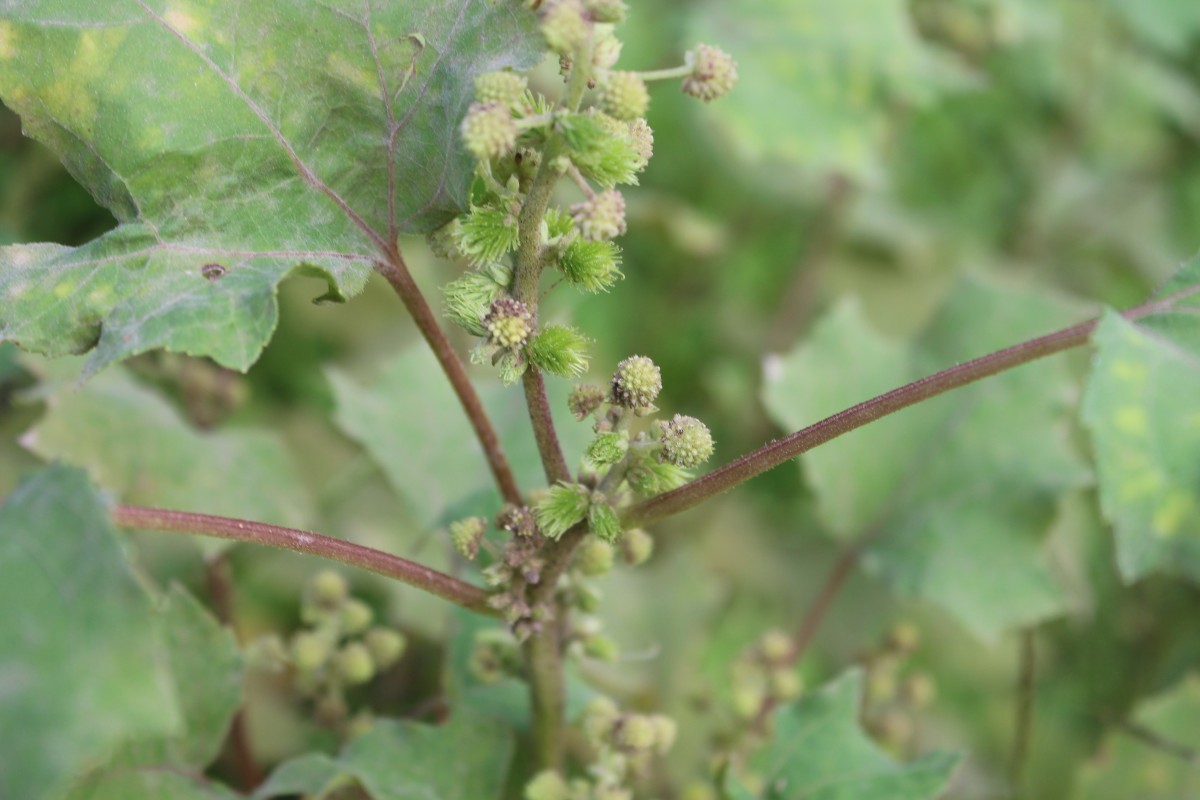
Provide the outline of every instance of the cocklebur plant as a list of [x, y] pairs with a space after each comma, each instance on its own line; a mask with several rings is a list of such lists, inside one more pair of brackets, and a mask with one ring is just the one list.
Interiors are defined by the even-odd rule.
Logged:
[[[352, 791], [387, 798], [398, 783], [433, 796], [592, 800], [680, 794], [658, 769], [690, 737], [693, 796], [787, 797], [842, 780], [932, 798], [950, 778], [955, 758], [935, 753], [897, 764], [865, 738], [858, 721], [896, 756], [918, 755], [916, 714], [934, 700], [933, 684], [902, 663], [915, 647], [911, 630], [900, 630], [857, 671], [805, 693], [803, 654], [834, 595], [861, 559], [907, 589], [932, 574], [930, 593], [983, 632], [1047, 615], [1046, 575], [1022, 575], [1036, 602], [962, 602], [993, 583], [946, 573], [986, 560], [987, 578], [1006, 575], [1027, 551], [975, 546], [972, 531], [997, 524], [978, 498], [997, 485], [1027, 531], [1037, 526], [1049, 490], [1027, 476], [1083, 486], [1069, 459], [1035, 463], [1018, 419], [1009, 449], [978, 458], [980, 417], [1065, 402], [1038, 385], [909, 418], [888, 440], [920, 443], [914, 464], [962, 441], [970, 468], [994, 470], [950, 506], [975, 516], [902, 515], [910, 498], [938, 494], [920, 481], [935, 469], [877, 469], [906, 479], [896, 497], [853, 497], [822, 520], [849, 544], [795, 635], [765, 632], [717, 670], [731, 719], [729, 735], [694, 758], [698, 737], [652, 696], [608, 678], [641, 658], [609, 621], [631, 567], [661, 578], [651, 526], [833, 439], [953, 389], [1096, 338], [1101, 352], [1084, 418], [1095, 435], [1101, 490], [1125, 538], [1123, 566], [1133, 577], [1193, 555], [1184, 533], [1195, 520], [1191, 467], [1145, 443], [1187, 440], [1192, 410], [1184, 401], [1149, 403], [1153, 388], [1194, 361], [1197, 265], [1186, 268], [1147, 304], [971, 359], [936, 328], [910, 366], [863, 331], [850, 307], [813, 332], [816, 343], [862, 342], [769, 404], [805, 424], [833, 410], [817, 392], [856, 402], [861, 372], [902, 385], [735, 459], [697, 416], [704, 405], [660, 357], [663, 342], [640, 341], [608, 363], [588, 350], [606, 334], [543, 304], [553, 291], [601, 304], [649, 264], [622, 249], [621, 237], [640, 223], [633, 192], [654, 158], [656, 81], [676, 81], [682, 95], [710, 104], [736, 88], [738, 64], [714, 44], [696, 44], [677, 67], [643, 72], [623, 65], [621, 0], [543, 0], [526, 4], [305, 4], [88, 6], [26, 4], [0, 13], [0, 93], [112, 211], [120, 226], [89, 246], [17, 245], [0, 249], [0, 335], [38, 353], [91, 352], [87, 373], [156, 347], [208, 356], [228, 368], [247, 369], [275, 327], [274, 287], [291, 271], [325, 279], [328, 300], [344, 300], [377, 271], [398, 294], [461, 404], [496, 487], [482, 499], [452, 441], [423, 438], [439, 376], [401, 370], [386, 401], [353, 403], [345, 376], [331, 373], [341, 429], [407, 494], [402, 528], [440, 529], [451, 561], [444, 571], [377, 549], [304, 531], [306, 497], [281, 493], [288, 466], [276, 449], [223, 429], [200, 437], [112, 369], [92, 377], [95, 403], [128, 403], [102, 423], [148, 428], [133, 464], [103, 462], [137, 431], [122, 427], [86, 466], [119, 503], [112, 506], [80, 471], [56, 466], [29, 479], [0, 508], [0, 633], [29, 692], [0, 693], [4, 730], [47, 718], [64, 730], [52, 746], [25, 736], [0, 757], [0, 795], [221, 796], [228, 771], [196, 783], [225, 740], [254, 764], [238, 712], [243, 658], [285, 680], [300, 708], [346, 743], [337, 759], [319, 752], [283, 764], [264, 786], [251, 768], [237, 779], [260, 797]], [[384, 710], [386, 669], [404, 656], [407, 642], [334, 572], [320, 571], [300, 594], [298, 629], [238, 649], [236, 604], [225, 602], [224, 628], [182, 589], [157, 591], [151, 570], [130, 570], [112, 527], [173, 531], [289, 549], [382, 574], [460, 606], [459, 630], [445, 647], [448, 680], [436, 703]], [[543, 471], [536, 481], [518, 469], [494, 400], [522, 394]], [[442, 315], [431, 308], [401, 253], [416, 245], [400, 234], [423, 234], [438, 257]], [[43, 630], [113, 658], [86, 692], [62, 691], [88, 679]], [[510, 388], [477, 388], [442, 320], [473, 340], [469, 360]], [[690, 607], [709, 576], [691, 572], [685, 586], [655, 585], [655, 598]], [[229, 594], [229, 558], [209, 542], [206, 581]], [[788, 749], [829, 729], [841, 773], [831, 777], [821, 748]], [[198, 494], [151, 494], [159, 474], [179, 474]], [[44, 426], [22, 442], [52, 458], [52, 431]], [[871, 473], [880, 457], [873, 447], [841, 462]], [[825, 354], [802, 350], [778, 370], [785, 373]], [[951, 321], [1009, 319], [954, 307]], [[445, 723], [435, 727], [386, 719], [409, 712]], [[531, 71], [547, 53], [563, 82]], [[154, 499], [227, 516], [149, 507]], [[168, 445], [189, 458], [145, 462]], [[553, 422], [555, 409], [573, 417], [574, 432]], [[108, 691], [117, 674], [140, 691]], [[959, 364], [922, 379], [932, 361]], [[735, 550], [747, 531], [730, 526]], [[697, 476], [717, 456], [727, 465]], [[816, 476], [831, 465], [805, 461]]]

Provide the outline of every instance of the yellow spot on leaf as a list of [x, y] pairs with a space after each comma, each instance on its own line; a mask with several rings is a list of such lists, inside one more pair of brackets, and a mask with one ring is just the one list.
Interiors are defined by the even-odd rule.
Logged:
[[16, 41], [16, 29], [10, 22], [0, 22], [0, 59], [7, 60], [14, 58], [17, 52]]
[[1144, 498], [1148, 496], [1158, 494], [1164, 486], [1164, 481], [1161, 473], [1153, 469], [1147, 469], [1126, 479], [1120, 484], [1118, 492], [1120, 500], [1124, 502], [1130, 502]]
[[1146, 365], [1134, 361], [1122, 360], [1114, 361], [1111, 368], [1113, 376], [1122, 381], [1141, 384], [1147, 380], [1148, 376]]
[[164, 13], [163, 18], [170, 26], [186, 36], [192, 37], [200, 28], [200, 22], [193, 14], [188, 11], [178, 7], [174, 7], [169, 9]]
[[99, 287], [88, 293], [88, 301], [94, 305], [98, 305], [103, 303], [111, 297], [112, 293], [112, 287], [107, 286], [103, 287]]
[[1167, 495], [1163, 503], [1153, 517], [1152, 523], [1155, 533], [1161, 536], [1168, 537], [1178, 533], [1184, 522], [1193, 512], [1195, 503], [1192, 497], [1181, 489], [1173, 489]]
[[1144, 409], [1136, 406], [1126, 406], [1117, 410], [1114, 419], [1114, 426], [1123, 433], [1139, 435], [1144, 434], [1148, 431], [1148, 420]]
[[327, 66], [330, 72], [345, 82], [366, 93], [373, 95], [379, 92], [378, 74], [359, 65], [353, 64], [340, 54], [332, 51], [327, 58]]
[[66, 298], [75, 288], [75, 283], [71, 281], [64, 281], [55, 286], [53, 291], [54, 295], [59, 298]]

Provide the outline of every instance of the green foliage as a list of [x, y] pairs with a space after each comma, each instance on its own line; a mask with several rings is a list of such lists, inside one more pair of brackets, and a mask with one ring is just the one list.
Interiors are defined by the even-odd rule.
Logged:
[[[867, 563], [902, 592], [918, 594], [942, 606], [980, 636], [993, 638], [1003, 631], [1060, 613], [1066, 600], [1050, 569], [1042, 546], [1061, 493], [1086, 484], [1090, 474], [1067, 440], [1067, 410], [1059, 398], [1071, 387], [1070, 366], [1060, 360], [1029, 365], [899, 413], [801, 457], [824, 524], [839, 538], [854, 539], [873, 531]], [[997, 284], [972, 281], [962, 284], [916, 344], [907, 346], [884, 340], [872, 331], [857, 306], [845, 303], [818, 324], [809, 342], [783, 361], [779, 378], [766, 388], [766, 401], [773, 414], [788, 427], [799, 428], [873, 394], [998, 347], [1017, 336], [1037, 334], [1077, 317], [1070, 307], [1052, 296]], [[830, 373], [840, 376], [836, 382], [821, 379]]]
[[731, 796], [769, 800], [932, 800], [943, 792], [959, 759], [954, 755], [934, 753], [908, 764], [898, 764], [879, 750], [859, 728], [858, 711], [863, 689], [863, 675], [852, 670], [816, 692], [776, 711], [774, 719], [776, 733], [767, 749], [753, 759], [748, 767], [766, 789], [761, 795], [750, 792], [732, 775], [727, 780]]
[[377, 720], [368, 731], [349, 743], [337, 759], [315, 753], [282, 764], [255, 793], [254, 797], [261, 800], [292, 794], [313, 794], [322, 796], [332, 788], [350, 782], [356, 783], [377, 800], [402, 800], [416, 796], [439, 798], [500, 798], [512, 749], [512, 734], [499, 724], [464, 712], [454, 715], [448, 724], [439, 727], [392, 720]]
[[[48, 405], [47, 413], [23, 436], [25, 446], [47, 460], [57, 460], [85, 468], [94, 481], [124, 502], [178, 509], [203, 508], [212, 513], [298, 527], [309, 525], [312, 506], [285, 445], [275, 432], [246, 428], [204, 433], [189, 425], [161, 394], [137, 382], [125, 369], [112, 369], [78, 388], [66, 379], [41, 395]], [[196, 542], [211, 555], [229, 546], [225, 541], [199, 538]]]
[[[200, 8], [161, 1], [117, 7], [34, 0], [0, 12], [0, 98], [23, 115], [0, 114], [0, 273], [0, 602], [0, 732], [0, 796], [230, 800], [245, 781], [226, 741], [233, 711], [245, 707], [250, 755], [282, 766], [255, 796], [517, 798], [545, 765], [528, 679], [546, 630], [562, 635], [568, 782], [544, 790], [599, 797], [924, 798], [1016, 790], [1004, 776], [1021, 768], [1028, 797], [1180, 797], [1194, 795], [1199, 510], [1196, 261], [1162, 286], [1155, 314], [1100, 317], [1091, 356], [1047, 358], [924, 402], [803, 453], [801, 485], [789, 465], [647, 532], [620, 528], [627, 507], [686, 484], [709, 439], [672, 428], [680, 409], [711, 424], [721, 457], [701, 488], [748, 467], [737, 456], [887, 390], [1095, 314], [1066, 295], [1121, 309], [1138, 303], [1200, 243], [1200, 15], [1186, 0], [815, 0], [757, 5], [563, 0], [430, 6], [344, 3]], [[203, 538], [206, 559], [160, 532], [116, 538], [98, 491], [115, 501], [229, 515], [324, 531], [488, 588], [491, 620], [367, 574], [320, 573], [311, 559]], [[442, 293], [452, 348], [485, 367], [475, 379], [519, 488], [502, 499], [456, 398], [373, 269], [397, 251], [426, 298]], [[566, 469], [540, 460], [518, 379], [529, 370], [578, 376], [582, 389], [545, 381]], [[1032, 745], [1025, 765], [1011, 764], [1019, 631], [1036, 649]], [[219, 567], [231, 575], [237, 631], [283, 631], [255, 640], [245, 659], [260, 673], [247, 680], [234, 638], [183, 587], [221, 609]], [[278, 327], [280, 334], [244, 379], [179, 355], [93, 373], [128, 355], [165, 346], [246, 370]], [[586, 373], [584, 335], [599, 365], [646, 352], [637, 375]], [[209, 375], [238, 399], [213, 417], [196, 374]], [[48, 353], [92, 351], [79, 385], [80, 361], [17, 357], [10, 342]], [[518, 215], [536, 187], [552, 206], [523, 232]], [[448, 274], [410, 234], [431, 232], [430, 251], [472, 269]], [[528, 313], [484, 322], [501, 297], [523, 302]], [[340, 300], [366, 287], [350, 313], [309, 299]], [[603, 687], [604, 725], [581, 712]], [[953, 759], [930, 746], [961, 749], [969, 764], [952, 776]], [[791, 703], [858, 660], [867, 666]], [[391, 721], [412, 713], [438, 719], [436, 727]], [[57, 159], [114, 215], [95, 208]], [[54, 152], [18, 136], [21, 123]]]
[[1102, 320], [1095, 335], [1097, 355], [1082, 410], [1096, 450], [1102, 507], [1116, 530], [1119, 564], [1124, 575], [1130, 582], [1158, 570], [1178, 571], [1200, 579], [1200, 467], [1195, 456], [1200, 449], [1200, 422], [1194, 398], [1200, 397], [1200, 375], [1196, 360], [1200, 350], [1200, 332], [1195, 321], [1194, 279], [1200, 272], [1200, 261], [1194, 262], [1160, 292], [1164, 297], [1186, 290], [1186, 304], [1170, 314], [1153, 317], [1143, 323], [1131, 323], [1110, 312]]

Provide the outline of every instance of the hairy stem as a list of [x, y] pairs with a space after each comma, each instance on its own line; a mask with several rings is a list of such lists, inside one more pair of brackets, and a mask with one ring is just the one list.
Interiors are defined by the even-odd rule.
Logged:
[[[567, 610], [556, 596], [557, 582], [582, 534], [572, 529], [557, 541], [550, 541], [543, 551], [543, 566], [539, 583], [531, 588], [527, 598], [533, 608], [548, 608], [552, 614], [527, 641], [523, 649], [530, 688], [533, 741], [536, 763], [540, 769], [560, 769], [563, 759], [563, 728], [565, 721], [565, 686], [562, 659], [562, 634], [567, 623]], [[518, 218], [518, 243], [513, 293], [537, 317], [541, 271], [544, 265], [541, 228], [555, 186], [562, 174], [562, 165], [558, 163], [566, 148], [561, 136], [552, 133], [544, 150], [541, 163], [522, 205]], [[557, 438], [542, 376], [535, 366], [530, 364], [522, 380], [531, 421], [548, 482], [570, 481], [570, 472]], [[578, 109], [590, 78], [592, 45], [590, 38], [575, 53], [563, 104], [570, 112]]]
[[570, 471], [559, 442], [554, 424], [543, 377], [540, 371], [530, 365], [523, 377], [523, 386], [535, 437], [548, 483], [552, 485], [560, 481], [571, 481]]
[[461, 362], [412, 277], [399, 251], [393, 248], [387, 261], [377, 263], [377, 269], [397, 293], [444, 371], [467, 416], [481, 446], [498, 488], [506, 501], [515, 505], [522, 504], [522, 496], [497, 434]]
[[[685, 511], [805, 452], [853, 430], [903, 409], [941, 394], [1032, 361], [1085, 344], [1098, 323], [1091, 320], [971, 360], [918, 380], [853, 406], [779, 440], [774, 441], [712, 472], [671, 491], [632, 506], [622, 514], [624, 527], [642, 526]], [[1126, 319], [1135, 319], [1170, 308], [1172, 298], [1149, 302], [1124, 313]]]
[[422, 589], [472, 611], [489, 616], [498, 616], [498, 612], [487, 605], [488, 594], [482, 589], [425, 566], [391, 554], [342, 540], [310, 532], [240, 519], [146, 507], [119, 505], [112, 509], [112, 518], [116, 524], [125, 528], [194, 534], [281, 548], [314, 555], [373, 572]]

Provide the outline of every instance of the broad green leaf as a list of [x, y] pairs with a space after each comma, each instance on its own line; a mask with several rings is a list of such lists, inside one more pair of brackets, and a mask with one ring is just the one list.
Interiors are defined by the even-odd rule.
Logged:
[[[66, 381], [50, 386], [47, 414], [21, 439], [25, 446], [47, 460], [56, 459], [86, 468], [97, 483], [115, 494], [123, 502], [232, 516], [303, 528], [310, 520], [310, 503], [287, 449], [275, 434], [253, 429], [230, 429], [207, 432], [193, 429], [158, 392], [141, 384], [123, 370], [111, 370], [80, 387]], [[217, 539], [197, 539], [210, 554], [229, 544]]]
[[811, 169], [869, 176], [879, 172], [878, 154], [893, 120], [895, 102], [920, 102], [934, 95], [950, 76], [914, 31], [904, 0], [759, 0], [734, 4], [710, 2], [695, 14], [688, 41], [716, 43], [737, 60], [739, 80], [732, 92], [712, 103], [712, 116], [740, 151], [753, 159], [788, 163]]
[[73, 775], [106, 755], [116, 745], [131, 738], [172, 735], [180, 728], [180, 713], [157, 662], [157, 619], [152, 601], [130, 572], [106, 509], [81, 470], [56, 465], [27, 478], [0, 506], [0, 623], [0, 729], [6, 732], [0, 752], [0, 797], [40, 798], [64, 787]]
[[[1068, 442], [1067, 425], [1072, 386], [1068, 365], [1060, 359], [1028, 365], [892, 415], [801, 456], [807, 479], [817, 495], [819, 516], [832, 534], [847, 539], [873, 534], [863, 562], [903, 593], [919, 595], [945, 608], [981, 637], [992, 639], [1005, 630], [1061, 612], [1064, 598], [1048, 567], [1042, 546], [1061, 491], [1088, 483], [1089, 473]], [[810, 340], [782, 360], [778, 377], [765, 388], [765, 401], [774, 419], [794, 430], [896, 386], [1075, 320], [1081, 315], [1050, 296], [971, 280], [959, 287], [919, 341], [910, 347], [884, 340], [869, 327], [856, 303], [843, 303], [817, 325]]]
[[231, 631], [220, 624], [198, 601], [178, 585], [164, 597], [160, 612], [165, 671], [174, 691], [182, 720], [181, 732], [171, 737], [150, 741], [132, 742], [122, 749], [108, 766], [98, 772], [105, 774], [131, 768], [173, 765], [202, 770], [217, 757], [231, 722], [241, 703], [242, 687], [242, 664], [239, 649]]
[[1200, 770], [1196, 770], [1194, 753], [1200, 752], [1200, 727], [1195, 723], [1200, 716], [1200, 677], [1193, 674], [1174, 688], [1140, 704], [1134, 713], [1130, 725], [1111, 732], [1101, 750], [1081, 772], [1074, 797], [1078, 800], [1168, 800], [1200, 796]]
[[71, 796], [71, 800], [238, 800], [241, 795], [199, 774], [193, 776], [161, 770], [115, 772], [95, 779]]
[[1185, 55], [1189, 46], [1200, 34], [1200, 5], [1190, 0], [1107, 0], [1107, 4], [1121, 16], [1133, 31], [1152, 45], [1177, 56]]
[[[859, 711], [863, 689], [863, 676], [860, 670], [852, 670], [821, 689], [776, 711], [774, 718], [774, 734], [764, 749], [752, 757], [749, 768], [766, 786], [761, 800], [932, 800], [942, 793], [959, 760], [957, 755], [936, 752], [908, 764], [897, 763], [878, 748], [859, 728]], [[729, 775], [727, 779], [734, 797], [753, 797]]]
[[[1118, 564], [1125, 579], [1134, 580], [1156, 570], [1176, 571], [1200, 579], [1200, 324], [1194, 305], [1132, 324], [1111, 311], [1104, 317], [1094, 335], [1096, 355], [1084, 402], [1084, 421], [1091, 434], [1097, 465], [1102, 510], [1115, 529]], [[1194, 263], [1184, 275], [1200, 273], [1200, 263]], [[1171, 294], [1176, 281], [1164, 291]]]
[[287, 794], [310, 793], [320, 796], [332, 786], [346, 779], [357, 781], [374, 800], [484, 800], [501, 797], [513, 747], [513, 734], [497, 723], [480, 718], [464, 709], [453, 714], [449, 723], [438, 727], [381, 719], [366, 733], [352, 740], [336, 760], [316, 754], [305, 755], [284, 764], [254, 796], [263, 799]]
[[[499, 508], [499, 500], [481, 449], [444, 374], [426, 347], [412, 347], [384, 366], [370, 387], [363, 387], [341, 372], [329, 372], [336, 400], [335, 422], [343, 432], [362, 445], [383, 470], [397, 491], [409, 502], [418, 520], [428, 526], [453, 518], [478, 513], [491, 517]], [[492, 382], [476, 385], [521, 486], [527, 489], [546, 484], [521, 389]], [[569, 383], [549, 377], [547, 385], [561, 443], [569, 463], [579, 458], [592, 426], [572, 420], [565, 401]]]
[[49, 145], [119, 223], [116, 229], [79, 249], [44, 243], [0, 248], [0, 337], [52, 356], [94, 349], [86, 367], [92, 372], [117, 359], [158, 347], [211, 357], [225, 365], [245, 370], [255, 359], [277, 323], [276, 284], [294, 271], [325, 278], [330, 300], [359, 292], [375, 260], [400, 231], [428, 231], [464, 207], [473, 164], [457, 141], [458, 124], [472, 98], [474, 75], [508, 66], [529, 68], [539, 60], [542, 47], [532, 14], [483, 0], [431, 4], [346, 0], [324, 3], [263, 0], [249, 4], [139, 0], [99, 3], [23, 0], [0, 10], [0, 99], [21, 115], [27, 134]]

